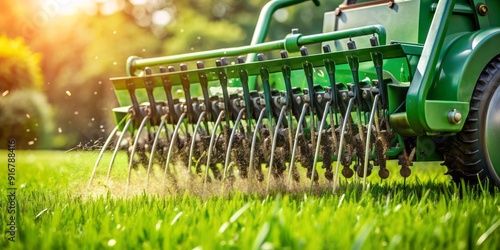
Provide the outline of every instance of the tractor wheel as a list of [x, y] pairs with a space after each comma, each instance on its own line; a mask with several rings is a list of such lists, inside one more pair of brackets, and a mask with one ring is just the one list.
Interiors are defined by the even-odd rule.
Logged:
[[455, 182], [459, 182], [463, 179], [466, 183], [474, 184], [488, 180], [490, 185], [495, 185], [500, 187], [500, 87], [500, 55], [497, 55], [494, 59], [489, 62], [481, 73], [474, 90], [470, 103], [470, 110], [462, 131], [450, 139], [444, 157], [445, 161], [444, 163], [449, 169], [448, 174], [450, 174]]

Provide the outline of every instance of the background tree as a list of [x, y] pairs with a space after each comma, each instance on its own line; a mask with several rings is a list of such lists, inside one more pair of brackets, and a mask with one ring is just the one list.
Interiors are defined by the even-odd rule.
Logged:
[[[3, 13], [0, 17], [0, 33], [11, 38], [22, 37], [31, 50], [40, 55], [40, 63], [43, 80], [33, 86], [45, 94], [50, 105], [54, 107], [51, 147], [62, 149], [71, 148], [80, 143], [84, 144], [93, 143], [106, 136], [113, 125], [111, 108], [118, 106], [109, 77], [125, 75], [125, 64], [127, 57], [132, 55], [147, 57], [185, 53], [249, 44], [260, 10], [268, 0], [189, 0], [183, 1], [161, 0], [98, 0], [78, 1], [56, 0], [1, 0], [0, 5]], [[316, 7], [311, 1], [277, 12], [272, 22], [268, 40], [282, 39], [293, 28], [299, 28], [302, 33], [308, 34], [321, 32], [323, 12], [327, 10], [332, 10], [338, 5], [324, 0], [321, 8]], [[31, 74], [21, 74], [10, 79], [21, 79]], [[8, 81], [2, 80], [6, 87]]]
[[22, 39], [8, 39], [5, 35], [0, 38], [0, 92], [3, 93], [6, 91], [13, 91], [19, 89], [34, 89], [41, 90], [43, 82], [43, 78], [40, 67], [40, 54], [33, 53], [25, 44]]

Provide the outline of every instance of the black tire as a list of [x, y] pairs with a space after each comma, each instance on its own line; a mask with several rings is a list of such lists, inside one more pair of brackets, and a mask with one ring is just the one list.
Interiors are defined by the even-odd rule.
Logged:
[[[500, 121], [494, 120], [491, 116], [500, 117], [500, 55], [498, 55], [488, 63], [482, 72], [477, 82], [470, 101], [470, 110], [465, 122], [463, 129], [444, 144], [444, 163], [448, 168], [447, 174], [451, 175], [453, 181], [459, 183], [463, 180], [467, 183], [472, 185], [487, 181], [491, 185], [495, 185], [500, 187], [500, 171], [495, 171], [494, 164], [498, 165], [500, 154], [500, 148], [491, 148], [491, 144], [500, 145], [496, 141], [500, 142], [500, 135], [495, 133], [500, 131]], [[487, 138], [487, 134], [492, 135], [491, 130], [495, 130], [493, 138]], [[497, 155], [493, 157], [494, 153], [493, 151], [497, 152]], [[490, 148], [486, 145], [489, 141]], [[495, 167], [500, 170], [500, 165]]]

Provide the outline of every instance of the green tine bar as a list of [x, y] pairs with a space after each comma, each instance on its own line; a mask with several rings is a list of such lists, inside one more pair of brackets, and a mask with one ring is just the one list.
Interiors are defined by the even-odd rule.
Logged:
[[[349, 64], [352, 74], [354, 86], [354, 88], [353, 92], [357, 102], [361, 109], [362, 101], [362, 99], [360, 86], [359, 79], [359, 58], [355, 56], [348, 56], [347, 60], [348, 60]], [[349, 50], [353, 50], [357, 48], [354, 41], [350, 40], [348, 43], [348, 46]]]
[[[380, 90], [382, 109], [386, 109], [388, 104], [387, 95], [387, 86], [384, 84], [383, 79], [383, 56], [381, 53], [377, 52], [371, 52], [372, 61], [373, 61], [377, 76], [379, 90]], [[374, 36], [370, 38], [370, 42], [372, 47], [376, 47], [379, 46], [378, 42], [375, 36]]]
[[[304, 61], [303, 66], [304, 71], [308, 87], [308, 92], [310, 105], [312, 110], [314, 110], [315, 106], [315, 100], [314, 102], [315, 93], [314, 86], [313, 73], [314, 71], [313, 66], [310, 62], [306, 61]], [[302, 47], [300, 50], [302, 56], [307, 56], [308, 52], [306, 47]]]
[[[308, 94], [310, 106], [310, 121], [311, 141], [312, 145], [315, 145], [315, 117], [314, 113], [316, 107], [314, 99], [315, 99], [315, 94], [313, 78], [313, 65], [307, 61], [304, 61], [303, 66], [304, 71], [308, 87]], [[308, 52], [306, 47], [301, 47], [300, 50], [302, 56], [307, 56]]]
[[[250, 99], [250, 95], [249, 84], [248, 85], [249, 78], [247, 70], [242, 68], [239, 72], [240, 81], [243, 89], [243, 96], [245, 105], [246, 113], [247, 126], [250, 128], [253, 120], [252, 117], [252, 108]], [[237, 60], [239, 64], [241, 64], [245, 63], [243, 56], [239, 56]], [[251, 133], [250, 129], [247, 129], [248, 136], [250, 137]]]
[[[218, 71], [219, 79], [223, 94], [224, 104], [224, 108], [226, 111], [225, 121], [227, 126], [229, 127], [230, 125], [231, 114], [230, 113], [230, 102], [229, 95], [227, 87], [228, 85], [228, 81], [227, 76], [224, 70], [222, 70], [222, 69]], [[219, 67], [225, 66], [224, 59], [220, 59], [222, 60], [216, 60], [216, 66]]]
[[[269, 74], [270, 76], [268, 69], [264, 67], [263, 66], [260, 70], [261, 77], [264, 91], [264, 99], [265, 97], [267, 115], [271, 126], [273, 125], [272, 106], [271, 92], [269, 80]], [[258, 54], [258, 60], [260, 61], [264, 61], [264, 54]]]
[[[294, 107], [293, 94], [291, 80], [291, 70], [289, 66], [287, 65], [282, 65], [282, 72], [284, 80], [286, 91], [286, 103], [288, 123], [289, 128], [288, 131], [289, 140], [289, 144], [290, 150], [293, 146], [293, 141], [292, 143], [293, 138], [292, 136], [293, 127], [292, 110], [295, 108], [299, 109], [298, 108], [300, 107]], [[284, 59], [288, 58], [288, 54], [286, 50], [284, 50], [280, 52], [281, 58]]]
[[[167, 103], [169, 107], [168, 115], [170, 119], [168, 122], [172, 124], [176, 123], [177, 118], [175, 113], [174, 110], [174, 105], [172, 93], [172, 83], [169, 77], [170, 76], [162, 76], [162, 80], [167, 99]], [[165, 67], [161, 66], [162, 67], [159, 67], [161, 73], [166, 73], [167, 71]], [[176, 70], [172, 67], [174, 66], [170, 66], [169, 65], [168, 70], [170, 72], [172, 72]]]
[[306, 45], [319, 43], [327, 41], [336, 40], [359, 36], [378, 34], [379, 41], [381, 45], [386, 45], [386, 32], [384, 27], [380, 25], [372, 25], [359, 28], [350, 29], [319, 34], [304, 36], [295, 34], [287, 36], [285, 39], [281, 40], [233, 48], [229, 48], [207, 51], [177, 55], [167, 56], [152, 58], [142, 59], [135, 56], [130, 57], [127, 61], [127, 72], [129, 76], [134, 76], [136, 71], [145, 67], [178, 63], [214, 58], [236, 56], [253, 53], [264, 52], [275, 50], [281, 50], [285, 49], [285, 44], [293, 44], [297, 47]]
[[[192, 103], [190, 87], [191, 84], [189, 78], [187, 74], [182, 73], [180, 76], [186, 102], [187, 114], [188, 121], [191, 123], [194, 123], [198, 120], [194, 116]], [[186, 64], [182, 64], [180, 65], [181, 71], [187, 71], [187, 66]]]
[[[336, 112], [339, 108], [338, 101], [338, 96], [335, 94], [338, 92], [336, 84], [335, 74], [336, 68], [335, 61], [333, 61], [329, 59], [325, 59], [324, 62], [326, 71], [329, 77], [330, 84], [332, 95], [332, 106], [334, 111]], [[324, 54], [331, 53], [331, 49], [329, 45], [328, 44], [323, 46], [323, 50]]]
[[136, 115], [140, 115], [140, 111], [139, 104], [137, 99], [135, 89], [136, 91], [135, 86], [133, 82], [127, 82], [127, 89], [132, 102], [132, 109], [134, 113], [133, 115], [136, 116]]
[[[203, 94], [204, 100], [206, 117], [207, 117], [204, 121], [204, 126], [207, 132], [208, 131], [209, 131], [208, 125], [208, 121], [212, 121], [212, 111], [210, 98], [208, 90], [208, 80], [206, 74], [200, 71], [198, 74], [199, 79]], [[197, 62], [197, 67], [198, 69], [202, 69], [204, 68], [204, 64], [201, 60]]]
[[[286, 91], [287, 98], [286, 99], [286, 105], [289, 110], [291, 107], [291, 101], [293, 97], [292, 87], [291, 80], [291, 70], [289, 66], [287, 65], [283, 65], [282, 68], [282, 72], [284, 80]], [[288, 58], [288, 54], [286, 50], [284, 50], [280, 52], [282, 60]]]
[[[155, 125], [158, 124], [157, 118], [156, 102], [153, 94], [154, 86], [154, 85], [150, 78], [145, 78], [145, 85], [148, 98], [150, 105], [150, 114], [149, 114], [151, 118], [150, 122]], [[152, 71], [149, 67], [145, 69], [146, 76], [147, 75], [152, 75]]]

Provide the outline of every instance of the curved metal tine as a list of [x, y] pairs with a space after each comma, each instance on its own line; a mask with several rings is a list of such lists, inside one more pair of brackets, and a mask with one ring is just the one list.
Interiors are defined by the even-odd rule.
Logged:
[[266, 108], [263, 108], [260, 113], [259, 116], [257, 123], [256, 123], [252, 139], [250, 154], [249, 165], [249, 176], [252, 177], [253, 173], [253, 163], [254, 159], [255, 147], [258, 131], [259, 128], [262, 122], [264, 115], [266, 112]]
[[[205, 116], [205, 111], [203, 111], [200, 115], [196, 125], [193, 132], [189, 154], [188, 163], [188, 171], [192, 171], [191, 170], [192, 162], [192, 158], [195, 144], [196, 142], [196, 138], [200, 125], [203, 120]], [[191, 176], [190, 172], [188, 178]]]
[[[365, 113], [361, 114], [362, 113], [361, 108], [362, 104], [358, 102], [358, 104], [356, 107], [357, 112], [356, 112], [358, 120], [357, 125], [359, 133], [360, 140], [361, 144], [365, 142], [366, 141], [364, 137], [363, 128], [363, 120], [366, 124], [366, 120], [364, 116]], [[355, 177], [356, 183], [360, 184], [359, 183], [359, 176], [356, 172]], [[357, 172], [358, 169], [356, 167], [355, 171]], [[358, 159], [358, 163], [360, 162]]]
[[266, 191], [266, 193], [269, 193], [270, 183], [270, 181], [272, 173], [272, 169], [274, 158], [274, 154], [276, 146], [277, 137], [278, 135], [279, 129], [281, 125], [284, 114], [285, 114], [286, 106], [283, 106], [280, 113], [276, 126], [272, 143], [271, 153], [269, 166], [267, 167], [269, 168], [267, 184]]
[[165, 126], [164, 125], [167, 117], [166, 115], [162, 117], [160, 124], [153, 143], [150, 155], [147, 172], [146, 186], [145, 188], [147, 192], [149, 185], [150, 175], [152, 167], [154, 157], [154, 153], [156, 149], [161, 132], [164, 126], [165, 128], [166, 129], [168, 128]]
[[337, 113], [334, 107], [331, 106], [330, 109], [330, 121], [332, 133], [333, 148], [336, 149], [338, 148], [336, 130], [335, 132], [336, 128], [335, 127], [338, 122]]
[[[292, 149], [293, 147], [294, 142], [293, 141], [293, 131], [294, 127], [293, 126], [293, 116], [291, 112], [287, 110], [288, 118], [288, 135], [289, 145], [289, 149]], [[291, 165], [288, 167], [291, 168]]]
[[231, 134], [228, 144], [225, 161], [225, 163], [223, 175], [223, 183], [225, 183], [227, 170], [229, 164], [231, 152], [231, 150], [235, 134], [235, 131], [236, 133], [240, 121], [245, 110], [245, 108], [242, 108], [239, 113], [236, 120], [235, 121]]
[[308, 106], [307, 102], [303, 107], [302, 110], [299, 120], [296, 132], [294, 139], [294, 141], [291, 158], [290, 163], [289, 173], [288, 178], [288, 187], [290, 190], [291, 186], [291, 182], [292, 170], [294, 166], [294, 163], [297, 146], [298, 141], [298, 137], [303, 126], [303, 123]]
[[208, 176], [208, 172], [210, 165], [212, 150], [213, 146], [215, 142], [216, 134], [218, 128], [223, 116], [224, 116], [225, 111], [223, 110], [221, 110], [215, 124], [214, 124], [212, 132], [211, 137], [210, 143], [208, 151], [206, 168], [205, 171], [205, 175], [203, 187], [203, 190], [205, 190], [205, 188]]
[[165, 187], [167, 174], [168, 168], [170, 161], [172, 150], [177, 138], [178, 133], [179, 129], [181, 126], [186, 115], [186, 113], [182, 113], [175, 128], [172, 136], [172, 140], [170, 142], [169, 149], [167, 154], [167, 158], [165, 166], [164, 176], [163, 183], [163, 187]]
[[313, 163], [313, 169], [311, 174], [310, 189], [310, 196], [312, 193], [312, 189], [315, 175], [316, 169], [317, 160], [322, 137], [322, 133], [326, 119], [326, 118], [328, 115], [330, 109], [329, 108], [332, 102], [328, 101], [325, 106], [325, 110], [322, 118], [318, 132], [318, 140], [317, 138], [315, 153]]
[[150, 116], [145, 116], [142, 121], [138, 129], [134, 142], [130, 156], [129, 164], [128, 169], [128, 176], [126, 186], [126, 194], [128, 194], [129, 184], [130, 186], [131, 173], [133, 161], [133, 159], [135, 152], [140, 136], [141, 133], [146, 123], [150, 118]]
[[350, 115], [353, 103], [355, 99], [355, 97], [351, 97], [348, 104], [343, 123], [340, 137], [339, 148], [337, 159], [333, 185], [333, 192], [335, 192], [335, 189], [337, 185], [337, 181], [339, 178], [338, 174], [340, 162], [341, 160], [343, 148], [343, 143], [346, 126]]
[[109, 181], [113, 165], [118, 151], [120, 146], [121, 141], [122, 141], [126, 131], [127, 131], [130, 126], [130, 125], [134, 119], [131, 117], [127, 122], [124, 127], [121, 134], [120, 135], [117, 142], [109, 165], [107, 174], [106, 181]]
[[373, 119], [377, 109], [377, 103], [379, 98], [379, 94], [377, 94], [376, 96], [375, 94], [373, 106], [370, 116], [369, 122], [367, 126], [367, 134], [365, 152], [364, 166], [363, 175], [363, 186], [362, 191], [365, 192], [366, 184], [367, 171], [369, 159], [370, 140], [372, 127]]
[[90, 188], [92, 182], [96, 172], [98, 166], [103, 156], [105, 151], [111, 142], [112, 138], [114, 137], [118, 130], [120, 125], [127, 119], [130, 119], [130, 115], [127, 115], [120, 120], [113, 130], [112, 130], [104, 144], [99, 154], [95, 164], [89, 180], [88, 187], [86, 188]]

